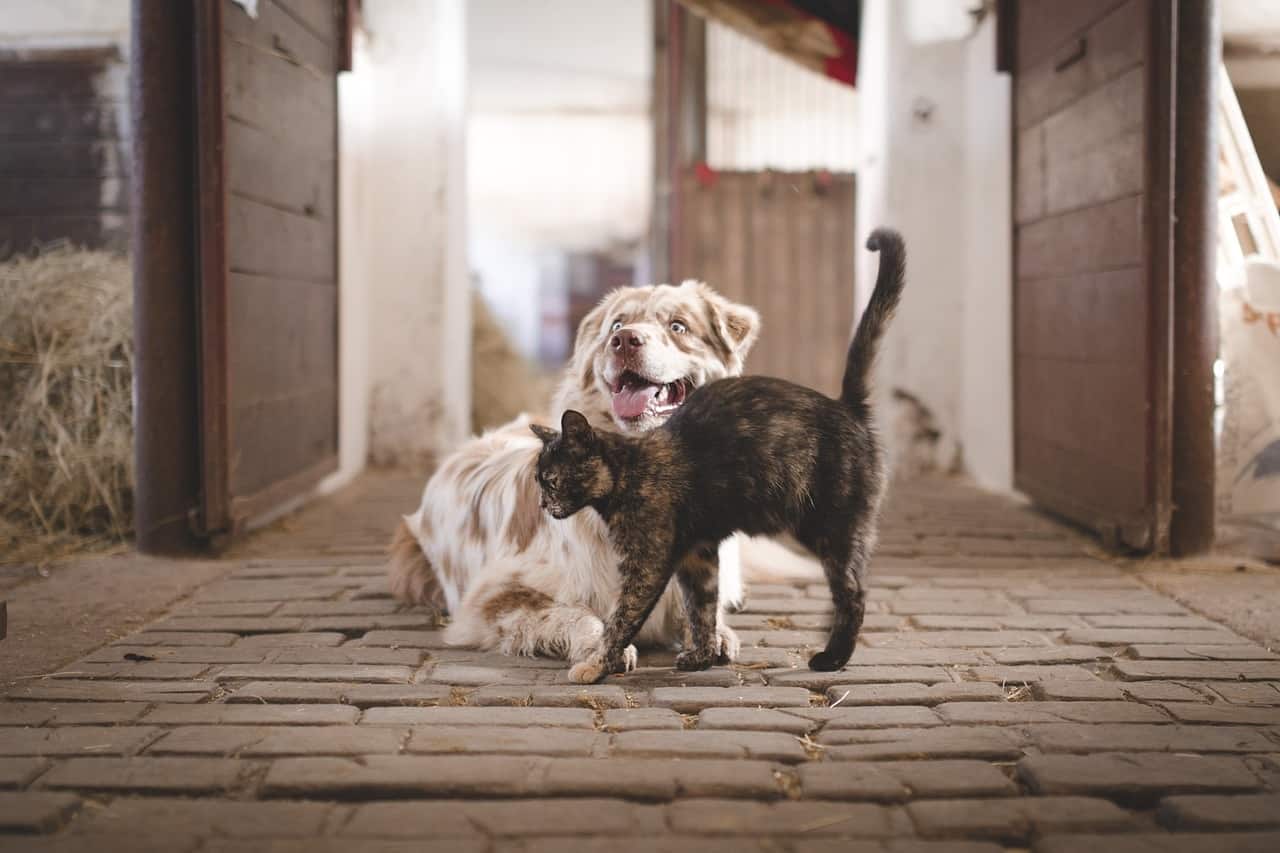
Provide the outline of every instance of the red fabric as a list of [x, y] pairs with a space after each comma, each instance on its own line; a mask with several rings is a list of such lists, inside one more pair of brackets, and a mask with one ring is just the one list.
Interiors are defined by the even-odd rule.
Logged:
[[814, 17], [786, 0], [759, 0], [767, 4], [785, 8], [794, 14], [812, 20], [819, 20], [831, 35], [840, 52], [837, 56], [826, 59], [824, 73], [830, 78], [850, 86], [855, 86], [857, 66], [857, 45], [855, 40], [846, 32]]

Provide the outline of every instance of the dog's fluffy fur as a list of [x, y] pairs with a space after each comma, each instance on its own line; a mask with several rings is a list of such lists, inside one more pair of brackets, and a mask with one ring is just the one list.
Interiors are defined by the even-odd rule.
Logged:
[[[447, 609], [452, 618], [445, 635], [449, 643], [501, 650], [508, 654], [538, 654], [580, 661], [599, 653], [603, 623], [619, 596], [618, 556], [610, 545], [607, 528], [598, 517], [587, 513], [563, 523], [550, 523], [540, 510], [534, 467], [541, 444], [529, 431], [530, 418], [523, 417], [470, 441], [446, 459], [427, 484], [418, 511], [404, 518], [393, 543], [389, 572], [393, 593], [402, 600]], [[569, 408], [583, 412], [595, 428], [639, 434], [661, 425], [690, 390], [720, 378], [739, 375], [760, 328], [758, 315], [750, 308], [730, 302], [697, 281], [622, 289], [609, 294], [580, 324], [572, 358], [551, 405], [552, 424]], [[678, 596], [665, 595], [637, 637], [639, 643], [669, 644], [680, 639], [684, 623]], [[742, 597], [737, 540], [729, 540], [719, 547], [721, 607]], [[737, 637], [717, 618], [724, 647], [736, 653]], [[634, 649], [628, 649], [627, 662], [634, 664]]]

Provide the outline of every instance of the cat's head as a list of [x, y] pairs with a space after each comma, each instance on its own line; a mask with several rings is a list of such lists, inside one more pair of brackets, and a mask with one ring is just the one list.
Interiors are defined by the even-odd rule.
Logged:
[[605, 497], [613, 490], [613, 478], [604, 458], [601, 440], [582, 413], [572, 410], [563, 412], [560, 432], [534, 423], [529, 426], [544, 445], [537, 462], [537, 481], [542, 492], [542, 506], [554, 517], [560, 519], [569, 517], [595, 500]]

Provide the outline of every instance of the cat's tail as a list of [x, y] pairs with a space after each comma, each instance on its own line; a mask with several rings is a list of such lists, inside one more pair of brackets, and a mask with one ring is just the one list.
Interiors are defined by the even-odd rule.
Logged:
[[905, 247], [901, 236], [897, 231], [887, 228], [878, 228], [872, 232], [866, 244], [867, 249], [880, 253], [880, 263], [874, 290], [859, 323], [848, 352], [840, 399], [850, 405], [860, 408], [866, 405], [869, 393], [868, 381], [882, 335], [899, 301], [904, 285], [905, 263]]

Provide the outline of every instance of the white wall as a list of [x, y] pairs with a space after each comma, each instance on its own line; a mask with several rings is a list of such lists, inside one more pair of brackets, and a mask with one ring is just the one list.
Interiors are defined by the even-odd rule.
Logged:
[[340, 430], [340, 471], [324, 485], [331, 490], [351, 478], [366, 462], [416, 464], [464, 439], [470, 428], [470, 307], [466, 265], [464, 163], [466, 70], [465, 66], [465, 0], [366, 0], [353, 71], [340, 77]]
[[[903, 388], [920, 398], [931, 410], [944, 437], [941, 462], [946, 465], [957, 447], [967, 471], [988, 488], [1009, 489], [1012, 483], [1010, 209], [1009, 84], [994, 68], [993, 21], [969, 39], [912, 44], [905, 34], [909, 5], [889, 0], [869, 0], [864, 5], [859, 79], [862, 138], [858, 201], [860, 241], [877, 225], [891, 225], [902, 231], [908, 247], [908, 282], [900, 311], [890, 331], [880, 363], [877, 388], [883, 402], [891, 388]], [[874, 280], [877, 260], [870, 252], [859, 253], [860, 296], [864, 301]]]
[[467, 140], [470, 258], [482, 291], [508, 335], [525, 356], [536, 357], [540, 333], [538, 288], [564, 286], [547, 280], [565, 251], [589, 251], [644, 241], [648, 229], [652, 166], [650, 101], [651, 3], [645, 0], [472, 0], [467, 3], [470, 89], [470, 116]]

